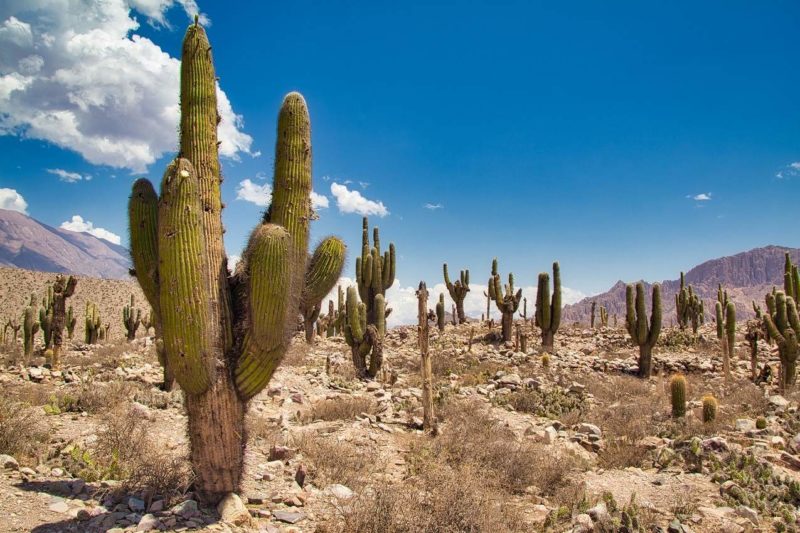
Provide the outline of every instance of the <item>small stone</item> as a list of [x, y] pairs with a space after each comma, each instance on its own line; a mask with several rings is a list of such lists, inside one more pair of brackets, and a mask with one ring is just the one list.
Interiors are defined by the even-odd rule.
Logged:
[[187, 500], [178, 504], [171, 509], [172, 514], [178, 515], [185, 519], [187, 519], [199, 514], [197, 501], [191, 500]]
[[345, 500], [352, 498], [354, 494], [352, 490], [346, 486], [339, 484], [331, 484], [324, 490], [329, 493], [338, 499]]
[[273, 513], [274, 518], [279, 521], [291, 524], [294, 524], [304, 519], [306, 516], [304, 513], [275, 510]]
[[735, 423], [735, 427], [737, 431], [744, 432], [750, 431], [756, 429], [756, 424], [754, 420], [748, 419], [737, 419]]
[[15, 458], [9, 455], [4, 454], [0, 456], [0, 466], [7, 470], [19, 470], [19, 464]]
[[382, 387], [380, 383], [374, 381], [370, 381], [366, 386], [366, 390], [369, 392], [374, 392], [379, 390], [383, 388]]
[[290, 448], [285, 446], [273, 445], [270, 449], [268, 459], [270, 461], [277, 461], [275, 460], [283, 461], [291, 458], [295, 456], [296, 451]]
[[66, 502], [62, 500], [52, 504], [48, 507], [50, 511], [59, 513], [64, 514], [69, 511], [69, 506]]
[[255, 505], [260, 505], [264, 504], [267, 500], [267, 496], [262, 493], [254, 493], [247, 496], [247, 500], [248, 504]]
[[522, 380], [518, 374], [513, 373], [501, 376], [497, 381], [500, 386], [507, 388], [515, 388], [522, 384]]
[[228, 493], [218, 505], [217, 509], [223, 521], [238, 526], [250, 525], [251, 521], [250, 514], [239, 496], [234, 493]]
[[163, 511], [164, 507], [164, 500], [155, 500], [157, 501], [153, 501], [151, 505], [150, 504], [149, 512], [154, 513]]
[[602, 435], [602, 431], [598, 426], [588, 423], [581, 423], [578, 427], [578, 431], [582, 433], [593, 435], [600, 436]]
[[156, 516], [152, 514], [145, 514], [139, 521], [137, 526], [136, 531], [149, 531], [159, 529], [160, 522]]
[[790, 402], [780, 395], [774, 395], [769, 398], [769, 405], [778, 409], [784, 409], [788, 406]]
[[606, 504], [603, 501], [593, 507], [587, 510], [587, 514], [591, 517], [594, 522], [603, 522], [608, 519], [609, 515]]
[[758, 513], [753, 509], [747, 506], [741, 505], [735, 509], [736, 514], [746, 519], [751, 522], [754, 526], [758, 526]]
[[129, 497], [127, 503], [128, 507], [131, 511], [136, 512], [143, 512], [145, 509], [145, 502], [139, 498]]
[[576, 516], [573, 521], [573, 533], [588, 533], [594, 531], [594, 525], [592, 519], [588, 514], [583, 513]]

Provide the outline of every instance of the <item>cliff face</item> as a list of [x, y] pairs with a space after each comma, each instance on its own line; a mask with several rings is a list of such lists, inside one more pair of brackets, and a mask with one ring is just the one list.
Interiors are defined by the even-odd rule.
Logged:
[[[800, 249], [796, 249], [777, 246], [767, 246], [738, 254], [707, 261], [686, 272], [686, 283], [692, 285], [693, 289], [704, 300], [707, 320], [713, 314], [718, 284], [722, 284], [735, 304], [738, 318], [742, 320], [754, 317], [752, 306], [752, 300], [764, 307], [763, 302], [765, 294], [771, 290], [773, 285], [779, 288], [783, 287], [784, 256], [787, 251], [795, 264], [800, 262]], [[563, 319], [568, 323], [579, 322], [588, 324], [591, 305], [593, 301], [606, 307], [611, 321], [614, 314], [623, 321], [625, 313], [625, 282], [619, 280], [608, 292], [586, 298], [575, 304], [564, 306]], [[674, 298], [680, 287], [680, 280], [661, 281], [663, 310], [665, 325], [671, 325], [676, 319]], [[645, 282], [648, 296], [648, 307], [652, 284]]]
[[58, 272], [102, 278], [119, 279], [127, 279], [131, 264], [127, 250], [123, 247], [95, 237], [87, 233], [79, 233], [49, 226], [18, 212], [0, 209], [0, 266], [14, 267], [46, 272]]

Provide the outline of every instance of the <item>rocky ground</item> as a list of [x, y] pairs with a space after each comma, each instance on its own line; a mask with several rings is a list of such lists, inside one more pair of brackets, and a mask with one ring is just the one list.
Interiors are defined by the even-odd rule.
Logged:
[[[39, 356], [29, 367], [19, 366], [19, 347], [7, 345], [0, 378], [0, 519], [1, 531], [283, 531], [287, 532], [620, 531], [718, 532], [798, 530], [800, 496], [800, 417], [796, 393], [779, 394], [772, 384], [753, 385], [749, 380], [749, 348], [740, 340], [733, 378], [727, 384], [721, 374], [720, 352], [713, 331], [705, 328], [696, 344], [671, 331], [662, 334], [668, 344], [655, 349], [657, 375], [648, 382], [629, 375], [636, 367], [635, 351], [621, 329], [564, 328], [557, 336], [555, 354], [543, 358], [531, 331], [527, 353], [481, 340], [488, 331], [485, 325], [467, 324], [431, 334], [439, 434], [431, 436], [421, 432], [421, 393], [415, 327], [394, 328], [386, 335], [386, 372], [384, 382], [362, 382], [354, 378], [348, 349], [341, 338], [319, 339], [310, 348], [299, 337], [268, 388], [251, 402], [245, 481], [240, 496], [217, 509], [199, 507], [192, 495], [180, 391], [166, 393], [157, 389], [161, 378], [150, 338], [96, 346], [72, 344], [60, 373], [47, 370]], [[671, 418], [668, 379], [676, 371], [687, 376], [689, 409], [685, 420]], [[700, 397], [711, 393], [720, 401], [717, 421], [704, 425], [700, 419]], [[759, 360], [777, 366], [776, 350], [763, 343]]]

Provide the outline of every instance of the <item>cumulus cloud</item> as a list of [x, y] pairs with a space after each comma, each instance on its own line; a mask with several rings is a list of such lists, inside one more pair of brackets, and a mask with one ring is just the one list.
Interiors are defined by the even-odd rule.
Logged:
[[0, 188], [0, 209], [15, 211], [27, 215], [27, 209], [28, 205], [23, 196], [13, 189], [7, 188]]
[[[272, 186], [268, 183], [260, 185], [249, 179], [245, 179], [240, 182], [236, 189], [237, 193], [236, 199], [249, 202], [261, 207], [267, 207], [271, 203]], [[327, 196], [312, 191], [310, 195], [313, 209], [321, 209], [329, 207], [329, 200]]]
[[363, 196], [360, 192], [350, 190], [344, 185], [333, 182], [331, 185], [331, 192], [336, 200], [337, 206], [340, 212], [345, 213], [355, 213], [363, 216], [376, 215], [380, 217], [384, 217], [390, 213], [382, 202], [369, 200]]
[[785, 166], [786, 167], [777, 172], [775, 176], [779, 179], [790, 178], [800, 175], [800, 161], [796, 162], [793, 162]]
[[[417, 285], [409, 286], [404, 286], [397, 278], [394, 284], [386, 292], [386, 298], [387, 306], [393, 309], [387, 321], [389, 327], [413, 324], [417, 322], [417, 300], [416, 295]], [[486, 313], [486, 299], [483, 293], [488, 290], [486, 285], [471, 283], [470, 290], [465, 299], [464, 305], [466, 316], [480, 320], [481, 315]], [[444, 283], [438, 283], [432, 286], [428, 286], [429, 296], [428, 305], [429, 309], [435, 309], [440, 293], [445, 294], [445, 311], [450, 312], [454, 303], [449, 294]], [[576, 303], [587, 296], [580, 291], [562, 286], [562, 301], [564, 305]], [[522, 287], [523, 295], [528, 301], [527, 309], [529, 318], [533, 316], [535, 306], [537, 287], [533, 286]], [[326, 312], [328, 299], [337, 302], [337, 290], [335, 287], [323, 301], [323, 312]], [[355, 279], [347, 277], [341, 277], [338, 283], [345, 289], [350, 286], [355, 286]], [[500, 320], [500, 314], [493, 301], [490, 307], [490, 317]], [[519, 314], [524, 309], [520, 302]]]
[[100, 239], [103, 239], [118, 245], [121, 243], [121, 237], [103, 228], [95, 227], [91, 221], [85, 220], [80, 215], [73, 215], [70, 221], [66, 221], [61, 224], [59, 228], [71, 231], [88, 233]]
[[228, 269], [232, 272], [234, 272], [236, 267], [240, 261], [242, 256], [238, 255], [229, 255], [228, 258], [227, 263]]
[[710, 192], [706, 193], [702, 193], [694, 195], [687, 195], [687, 198], [691, 199], [695, 201], [710, 201], [712, 198], [712, 194], [713, 193]]
[[[159, 157], [176, 148], [179, 117], [179, 59], [172, 57], [149, 39], [134, 32], [140, 27], [135, 14], [139, 13], [156, 26], [166, 24], [165, 12], [174, 5], [180, 5], [189, 17], [198, 12], [194, 0], [61, 0], [4, 0], [0, 5], [0, 122], [0, 135], [14, 135], [43, 140], [76, 152], [91, 163], [142, 172]], [[217, 86], [218, 106], [222, 120], [218, 129], [221, 155], [231, 158], [250, 152], [252, 137], [242, 132], [242, 117], [234, 113], [227, 95]]]
[[55, 175], [59, 177], [59, 180], [69, 183], [74, 183], [78, 181], [84, 180], [88, 181], [92, 179], [90, 175], [82, 175], [78, 173], [74, 172], [70, 172], [63, 169], [56, 168], [54, 169], [46, 169], [47, 172]]
[[443, 205], [439, 203], [434, 204], [428, 203], [427, 203], [422, 206], [426, 209], [431, 210], [443, 209]]

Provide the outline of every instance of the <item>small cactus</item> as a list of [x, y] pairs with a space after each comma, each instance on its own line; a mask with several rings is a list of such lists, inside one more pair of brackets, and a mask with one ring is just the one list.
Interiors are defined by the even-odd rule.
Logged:
[[792, 298], [797, 303], [800, 296], [800, 273], [798, 270], [798, 266], [792, 263], [789, 253], [787, 252], [785, 255], [784, 282], [784, 290], [787, 296]]
[[800, 320], [795, 300], [787, 295], [782, 291], [777, 291], [774, 296], [768, 295], [767, 300], [767, 305], [770, 311], [764, 314], [764, 323], [771, 339], [777, 343], [781, 365], [781, 389], [786, 390], [794, 385], [796, 374], [796, 364], [800, 348], [798, 344], [798, 337], [800, 337]]
[[546, 369], [549, 368], [551, 360], [551, 356], [549, 354], [545, 353], [541, 356], [541, 362], [542, 366]]
[[726, 379], [730, 379], [730, 360], [734, 357], [735, 345], [736, 312], [734, 301], [728, 301], [723, 312], [723, 304], [718, 300], [715, 305], [717, 334], [721, 341], [721, 345], [723, 353], [723, 372]]
[[[358, 300], [358, 296], [355, 287], [349, 287], [347, 291], [346, 308], [344, 335], [346, 343], [350, 346], [353, 362], [357, 373], [360, 378], [375, 378], [381, 370], [383, 363], [383, 341], [385, 333], [385, 301], [382, 294], [375, 294], [375, 313], [377, 324], [368, 324], [367, 319], [366, 305]], [[369, 355], [369, 362], [366, 361]]]
[[[379, 227], [373, 227], [373, 244], [371, 249], [369, 243], [369, 231], [368, 220], [365, 216], [362, 221], [362, 255], [356, 258], [356, 279], [359, 295], [366, 308], [366, 316], [367, 324], [377, 326], [379, 318], [384, 321], [391, 309], [385, 308], [385, 292], [395, 281], [396, 254], [394, 244], [390, 243], [388, 252], [381, 253]], [[377, 310], [377, 303], [375, 299], [379, 294], [384, 300], [383, 316], [378, 317]]]
[[602, 327], [604, 328], [608, 326], [608, 314], [606, 309], [603, 305], [599, 309], [599, 315], [601, 327]]
[[541, 329], [542, 343], [543, 348], [549, 351], [553, 349], [554, 343], [554, 337], [560, 326], [561, 312], [562, 305], [560, 267], [558, 262], [553, 262], [553, 288], [552, 299], [550, 296], [550, 291], [549, 274], [545, 272], [540, 273], [538, 277], [538, 285], [535, 315], [535, 325]]
[[751, 378], [754, 382], [758, 376], [758, 340], [765, 338], [765, 327], [763, 319], [757, 318], [752, 320], [748, 320], [745, 325], [746, 329], [745, 338], [748, 342], [750, 347], [751, 371]]
[[85, 344], [94, 344], [98, 343], [101, 326], [101, 319], [99, 311], [96, 304], [86, 301], [85, 320]]
[[[49, 314], [51, 317], [51, 341], [53, 357], [51, 362], [53, 367], [57, 369], [60, 368], [60, 358], [63, 341], [63, 332], [65, 325], [69, 327], [70, 318], [66, 309], [66, 299], [73, 295], [78, 281], [71, 275], [67, 280], [59, 274], [50, 289], [49, 295], [50, 301], [50, 307]], [[72, 316], [72, 327], [74, 328], [75, 320]]]
[[703, 423], [710, 423], [715, 421], [717, 414], [718, 406], [718, 402], [715, 397], [709, 394], [710, 395], [705, 395], [702, 399], [702, 419]]
[[455, 303], [457, 313], [458, 323], [462, 324], [466, 322], [466, 318], [464, 308], [464, 301], [467, 294], [470, 290], [469, 285], [469, 270], [461, 270], [459, 278], [455, 283], [451, 282], [448, 272], [448, 267], [446, 263], [443, 266], [443, 272], [445, 284], [450, 295]]
[[756, 420], [756, 429], [761, 430], [762, 430], [766, 429], [767, 425], [767, 421], [765, 417], [763, 416], [758, 416]]
[[672, 411], [672, 417], [677, 418], [684, 417], [686, 413], [686, 396], [687, 382], [684, 376], [680, 374], [677, 374], [672, 377], [670, 381], [671, 405]]
[[652, 372], [652, 349], [656, 344], [661, 329], [662, 321], [661, 293], [659, 284], [653, 284], [652, 295], [652, 310], [649, 325], [646, 311], [645, 298], [645, 290], [643, 282], [638, 282], [635, 287], [635, 298], [633, 285], [628, 285], [626, 289], [626, 324], [627, 330], [632, 339], [639, 347], [639, 377], [649, 378]]

